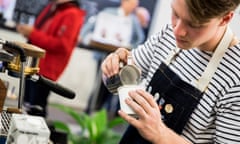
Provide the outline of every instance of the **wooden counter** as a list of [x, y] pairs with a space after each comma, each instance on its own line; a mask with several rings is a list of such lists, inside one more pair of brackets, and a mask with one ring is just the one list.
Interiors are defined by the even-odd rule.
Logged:
[[107, 44], [99, 42], [92, 40], [91, 39], [90, 46], [90, 47], [94, 47], [96, 49], [109, 53], [114, 51], [118, 49], [119, 47], [120, 46], [110, 45], [112, 44]]
[[[92, 40], [91, 40], [89, 45], [79, 44], [78, 47], [90, 50], [94, 50], [106, 53], [110, 53], [115, 51], [120, 47], [122, 46], [118, 46], [111, 44], [103, 43], [98, 41]], [[126, 48], [130, 49], [128, 47], [124, 47]]]

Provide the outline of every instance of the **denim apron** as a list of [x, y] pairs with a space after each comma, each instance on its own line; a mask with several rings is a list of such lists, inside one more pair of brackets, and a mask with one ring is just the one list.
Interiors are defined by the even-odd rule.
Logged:
[[[161, 107], [161, 111], [160, 109], [162, 120], [166, 126], [170, 128], [177, 133], [181, 134], [184, 127], [193, 111], [199, 102], [211, 79], [232, 39], [232, 34], [230, 29], [228, 28], [223, 38], [218, 46], [206, 68], [201, 77], [198, 81], [194, 82], [193, 86], [183, 80], [171, 70], [168, 66], [175, 57], [180, 51], [177, 47], [173, 52], [171, 52], [165, 62], [161, 63], [159, 67], [156, 71], [152, 78], [152, 79], [147, 87], [147, 91], [149, 91], [155, 98], [158, 94], [159, 98], [157, 102]], [[150, 144], [150, 142], [146, 140], [138, 133], [137, 129], [130, 125], [125, 132], [119, 144]]]

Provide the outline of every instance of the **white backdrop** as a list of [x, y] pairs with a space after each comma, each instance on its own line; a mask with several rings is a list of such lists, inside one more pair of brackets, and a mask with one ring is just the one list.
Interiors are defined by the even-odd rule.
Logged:
[[240, 6], [239, 6], [235, 13], [235, 14], [232, 21], [231, 20], [230, 26], [235, 34], [238, 38], [239, 40], [240, 38]]
[[88, 99], [94, 87], [94, 82], [97, 70], [96, 69], [96, 62], [93, 58], [93, 54], [92, 51], [84, 49], [79, 48], [75, 48], [72, 55], [69, 63], [63, 74], [58, 81], [58, 83], [72, 90], [76, 93], [76, 97], [73, 99], [68, 99], [58, 95], [54, 93], [51, 93], [49, 98], [49, 102], [59, 103], [70, 106], [78, 108], [83, 109], [87, 106]]

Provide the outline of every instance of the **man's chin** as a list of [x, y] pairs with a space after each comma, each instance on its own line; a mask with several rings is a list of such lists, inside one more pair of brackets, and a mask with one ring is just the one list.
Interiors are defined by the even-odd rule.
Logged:
[[178, 44], [177, 43], [177, 47], [181, 49], [188, 50], [186, 49], [190, 49], [193, 48], [188, 45]]

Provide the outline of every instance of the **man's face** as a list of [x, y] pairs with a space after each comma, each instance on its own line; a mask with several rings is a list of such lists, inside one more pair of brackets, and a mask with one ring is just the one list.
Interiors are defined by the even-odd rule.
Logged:
[[173, 0], [171, 5], [172, 9], [172, 23], [177, 45], [178, 47], [184, 49], [188, 49], [196, 47], [201, 48], [199, 47], [204, 47], [206, 46], [213, 41], [216, 36], [217, 33], [219, 28], [220, 19], [215, 18], [210, 20], [208, 23], [200, 24], [195, 23], [191, 20], [185, 0]]

